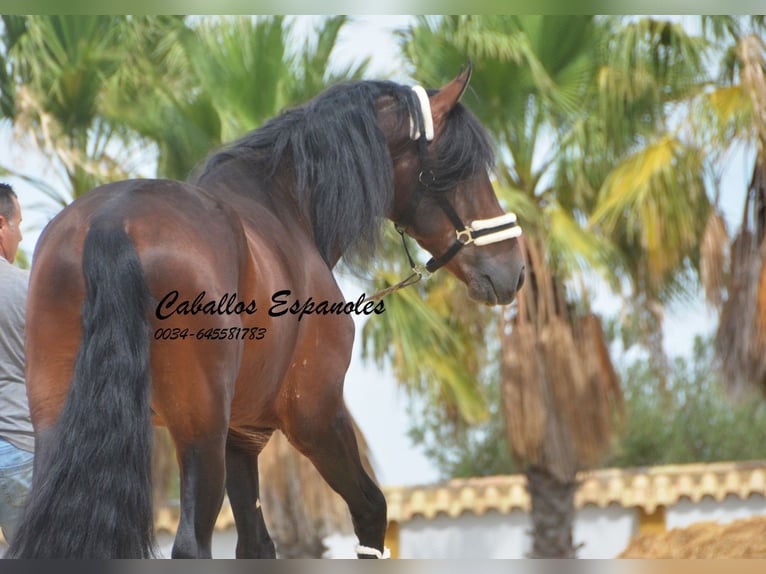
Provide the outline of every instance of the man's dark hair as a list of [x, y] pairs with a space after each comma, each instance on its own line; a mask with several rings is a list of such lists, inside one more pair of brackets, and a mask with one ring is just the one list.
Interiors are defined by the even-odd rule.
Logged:
[[17, 196], [11, 185], [4, 183], [0, 183], [0, 215], [9, 220], [15, 215], [15, 205], [12, 199], [12, 196], [17, 198]]

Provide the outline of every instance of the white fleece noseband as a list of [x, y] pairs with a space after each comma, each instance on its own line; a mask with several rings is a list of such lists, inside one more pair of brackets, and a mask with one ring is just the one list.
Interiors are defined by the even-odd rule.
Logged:
[[519, 238], [522, 234], [522, 229], [517, 223], [517, 218], [515, 214], [511, 212], [494, 218], [479, 220], [475, 220], [464, 230], [457, 232], [459, 239], [462, 234], [468, 234], [467, 243], [473, 243], [478, 246], [487, 245], [513, 238]]

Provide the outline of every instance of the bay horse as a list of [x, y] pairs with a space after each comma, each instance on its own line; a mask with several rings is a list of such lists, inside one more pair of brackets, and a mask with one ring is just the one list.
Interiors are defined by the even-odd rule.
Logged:
[[45, 228], [35, 249], [28, 298], [26, 340], [28, 397], [37, 439], [33, 485], [26, 509], [6, 556], [20, 558], [147, 558], [155, 556], [150, 471], [152, 424], [166, 425], [175, 444], [180, 473], [180, 519], [171, 557], [211, 557], [211, 537], [225, 491], [229, 496], [238, 535], [236, 557], [275, 557], [275, 547], [266, 529], [259, 500], [258, 455], [275, 429], [281, 430], [348, 505], [359, 544], [358, 557], [385, 557], [386, 502], [379, 488], [363, 470], [342, 392], [355, 334], [351, 314], [385, 312], [383, 303], [363, 300], [346, 303], [331, 271], [344, 255], [367, 261], [373, 255], [380, 220], [388, 218], [433, 255], [429, 272], [443, 266], [466, 284], [473, 299], [489, 304], [509, 304], [524, 280], [524, 267], [515, 215], [503, 212], [488, 177], [493, 157], [487, 132], [459, 100], [470, 78], [470, 66], [438, 91], [383, 81], [348, 82], [330, 88], [303, 106], [287, 110], [238, 141], [213, 153], [189, 182], [145, 179], [115, 182], [98, 187], [66, 207]]

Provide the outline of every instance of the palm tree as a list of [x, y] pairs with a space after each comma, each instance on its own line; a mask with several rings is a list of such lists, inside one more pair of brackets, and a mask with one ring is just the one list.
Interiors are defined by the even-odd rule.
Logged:
[[766, 254], [764, 248], [764, 232], [766, 221], [766, 45], [764, 39], [766, 21], [762, 16], [743, 18], [703, 17], [703, 24], [718, 42], [721, 82], [700, 97], [696, 124], [709, 146], [709, 156], [721, 167], [734, 147], [741, 146], [747, 150], [753, 162], [752, 174], [746, 194], [741, 225], [731, 243], [727, 274], [727, 258], [722, 248], [725, 244], [726, 234], [712, 231], [707, 243], [710, 252], [705, 285], [707, 300], [721, 311], [715, 346], [723, 369], [724, 379], [736, 396], [741, 396], [754, 386], [766, 391]]
[[52, 160], [64, 183], [63, 190], [45, 184], [40, 188], [62, 206], [105, 180], [125, 177], [136, 170], [131, 161], [140, 159], [139, 152], [129, 149], [121, 127], [102, 114], [101, 99], [121, 76], [125, 61], [131, 61], [133, 47], [130, 38], [131, 27], [151, 24], [153, 17], [67, 16], [6, 16], [2, 30], [4, 53], [3, 96], [2, 111], [4, 116], [11, 119], [18, 140], [29, 140], [44, 155]]
[[[420, 289], [432, 305], [429, 323], [421, 319], [427, 312], [410, 310], [404, 317], [420, 321], [417, 337], [409, 333], [417, 327], [396, 325], [408, 338], [409, 354], [403, 353], [404, 343], [395, 341], [385, 349], [370, 343], [374, 358], [390, 361], [399, 373], [412, 378], [415, 367], [405, 368], [412, 357], [430, 356], [438, 368], [421, 369], [419, 379], [439, 380], [446, 370], [459, 379], [461, 388], [477, 388], [467, 377], [482, 373], [482, 366], [499, 361], [509, 442], [516, 459], [525, 467], [532, 500], [535, 557], [573, 556], [572, 527], [576, 471], [598, 463], [608, 448], [620, 394], [599, 318], [589, 310], [595, 289], [587, 288], [596, 270], [615, 290], [626, 284], [630, 301], [654, 301], [654, 308], [678, 291], [676, 278], [694, 256], [700, 218], [709, 208], [695, 151], [674, 132], [668, 115], [669, 106], [688, 97], [701, 73], [701, 43], [674, 24], [649, 18], [625, 21], [611, 18], [530, 16], [422, 18], [400, 36], [403, 52], [419, 81], [436, 84], [469, 58], [474, 61], [474, 72], [466, 103], [492, 132], [501, 155], [497, 171], [498, 191], [523, 222], [530, 280], [519, 297], [517, 309], [496, 313], [474, 307], [453, 307], [454, 296], [435, 286]], [[443, 337], [422, 334], [436, 322], [456, 341], [479, 341], [478, 355], [468, 352], [468, 372], [455, 370]], [[455, 308], [475, 317], [465, 326], [455, 328]], [[649, 210], [650, 220], [625, 218]], [[389, 307], [406, 296], [391, 296]], [[368, 331], [368, 342], [381, 339]], [[460, 402], [454, 412], [466, 414]], [[428, 296], [442, 292], [439, 300]]]

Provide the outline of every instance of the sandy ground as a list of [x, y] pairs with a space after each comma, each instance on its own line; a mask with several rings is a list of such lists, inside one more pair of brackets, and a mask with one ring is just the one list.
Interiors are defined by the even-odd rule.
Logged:
[[665, 533], [636, 536], [619, 558], [650, 559], [664, 558], [681, 559], [693, 558], [702, 559], [766, 558], [766, 515], [736, 521], [729, 524], [720, 524], [713, 522], [701, 522], [682, 529], [675, 529]]

